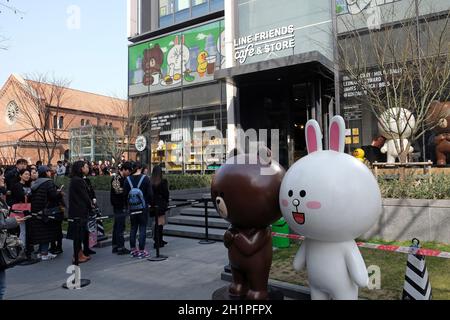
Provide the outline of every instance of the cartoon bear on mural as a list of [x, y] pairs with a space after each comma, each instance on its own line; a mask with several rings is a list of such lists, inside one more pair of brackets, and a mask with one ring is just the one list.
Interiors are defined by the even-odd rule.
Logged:
[[[211, 188], [211, 194], [213, 202], [219, 215], [231, 223], [230, 227], [224, 235], [224, 244], [227, 248], [233, 279], [229, 289], [230, 296], [245, 298], [252, 300], [263, 300], [268, 298], [268, 291], [267, 287], [270, 268], [272, 261], [272, 239], [270, 225], [282, 216], [278, 205], [279, 199], [279, 190], [285, 171], [278, 163], [271, 158], [271, 152], [266, 148], [261, 148], [258, 157], [247, 154], [238, 154], [228, 159], [217, 171], [212, 181]], [[267, 158], [263, 160], [262, 152], [267, 152]], [[266, 169], [270, 170], [270, 174], [263, 174]]]
[[161, 76], [161, 66], [163, 63], [164, 56], [163, 52], [160, 47], [159, 44], [155, 44], [153, 48], [148, 49], [144, 50], [143, 68], [144, 72], [143, 83], [146, 87], [147, 86], [159, 83], [159, 80]]

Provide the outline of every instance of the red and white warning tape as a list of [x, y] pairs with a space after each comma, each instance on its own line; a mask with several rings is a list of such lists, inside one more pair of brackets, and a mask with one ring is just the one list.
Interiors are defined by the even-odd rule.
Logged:
[[[375, 244], [371, 243], [360, 242], [356, 242], [358, 247], [380, 250], [393, 252], [397, 252], [409, 254], [409, 253], [414, 254], [425, 256], [429, 256], [450, 259], [450, 252], [445, 252], [438, 250], [429, 249], [421, 248], [418, 249], [413, 247], [407, 247], [392, 245]], [[302, 236], [291, 234], [284, 234], [272, 232], [272, 236], [292, 239], [299, 240], [303, 240], [306, 239]]]

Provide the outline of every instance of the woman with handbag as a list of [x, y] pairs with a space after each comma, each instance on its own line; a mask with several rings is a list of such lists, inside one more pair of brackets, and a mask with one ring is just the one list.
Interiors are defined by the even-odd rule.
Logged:
[[[75, 253], [78, 255], [78, 263], [83, 263], [88, 261], [91, 257], [83, 255], [83, 251], [89, 251], [89, 240], [88, 221], [90, 212], [93, 208], [93, 204], [90, 198], [88, 188], [84, 179], [89, 173], [89, 166], [87, 162], [83, 161], [78, 161], [73, 164], [71, 171], [71, 179], [69, 191], [69, 204], [68, 215], [71, 220], [69, 223], [67, 238], [73, 240], [74, 252], [73, 262], [76, 261]], [[81, 249], [83, 244], [84, 250]]]
[[169, 191], [168, 181], [163, 178], [162, 170], [160, 166], [155, 166], [153, 169], [151, 179], [152, 188], [154, 197], [153, 198], [152, 209], [151, 211], [155, 217], [155, 229], [153, 234], [154, 236], [154, 248], [160, 248], [167, 244], [167, 242], [163, 240], [163, 227], [165, 223], [165, 214], [167, 210], [168, 205], [170, 196]]
[[51, 178], [51, 170], [46, 166], [40, 166], [38, 169], [39, 177], [31, 187], [31, 213], [38, 214], [27, 221], [27, 231], [28, 243], [31, 245], [39, 245], [40, 254], [37, 257], [44, 261], [53, 259], [58, 256], [49, 252], [49, 244], [58, 240], [60, 232], [62, 216], [59, 207], [63, 197], [61, 190], [58, 190], [55, 184]]
[[[15, 229], [19, 225], [21, 225], [24, 221], [24, 219], [18, 217], [14, 218], [6, 218], [3, 212], [8, 212], [8, 207], [4, 199], [0, 196], [0, 232], [5, 232], [5, 230]], [[4, 269], [0, 266], [0, 300], [2, 300], [6, 289], [6, 273]], [[3, 172], [0, 172], [0, 193], [4, 193], [6, 189], [5, 184]]]

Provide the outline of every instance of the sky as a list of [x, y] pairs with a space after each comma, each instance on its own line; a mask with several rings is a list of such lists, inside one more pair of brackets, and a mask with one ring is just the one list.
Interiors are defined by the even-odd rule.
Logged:
[[[0, 50], [0, 89], [12, 72], [22, 75], [39, 74], [47, 74], [56, 78], [66, 79], [71, 82], [70, 87], [80, 90], [123, 98], [127, 96], [127, 2], [122, 0], [0, 0], [0, 38], [7, 38], [7, 42], [1, 42], [1, 46], [7, 45], [7, 50]], [[8, 9], [4, 5], [16, 8], [24, 13], [15, 13]]]

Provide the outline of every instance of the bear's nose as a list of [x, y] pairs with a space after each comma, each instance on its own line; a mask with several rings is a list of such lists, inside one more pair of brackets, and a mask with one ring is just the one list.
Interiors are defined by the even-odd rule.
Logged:
[[299, 207], [300, 201], [296, 199], [295, 198], [292, 202], [293, 205], [297, 207], [298, 205]]
[[220, 203], [220, 199], [216, 199], [216, 202], [219, 206]]

